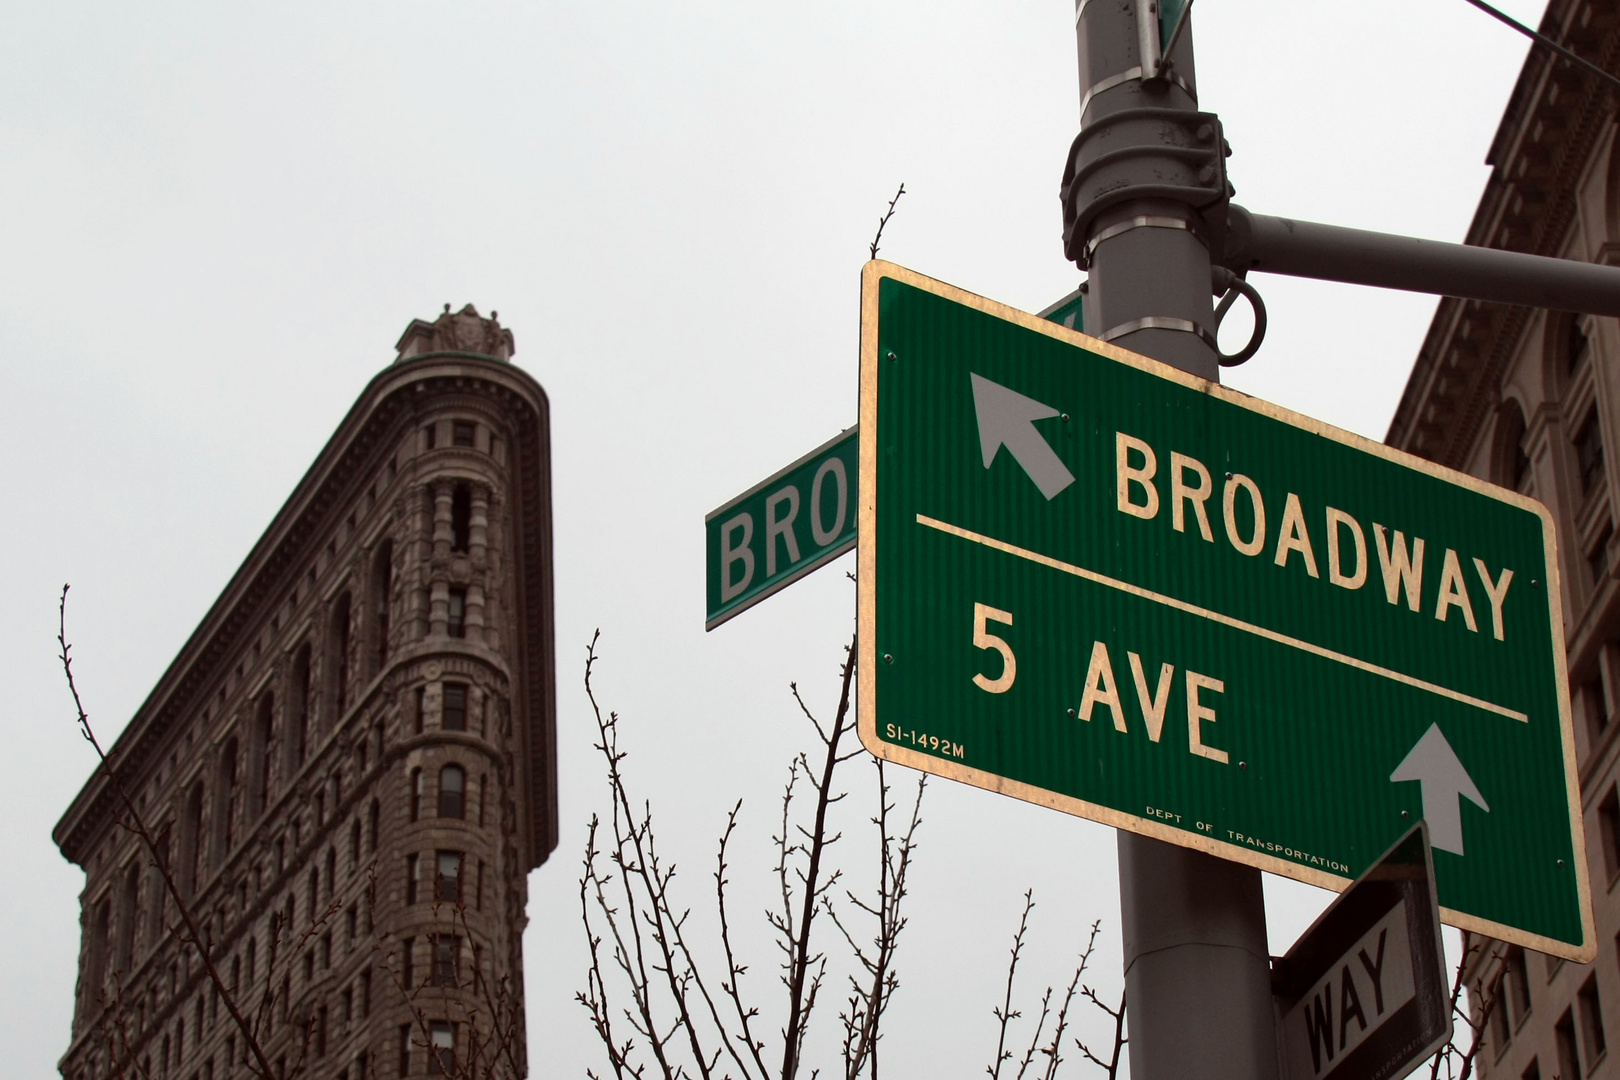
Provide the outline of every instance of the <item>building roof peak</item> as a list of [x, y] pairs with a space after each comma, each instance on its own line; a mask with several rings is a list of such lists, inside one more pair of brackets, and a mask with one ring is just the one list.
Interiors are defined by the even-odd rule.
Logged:
[[431, 354], [454, 353], [474, 354], [501, 361], [509, 361], [516, 350], [513, 333], [499, 324], [496, 312], [492, 310], [488, 318], [481, 316], [472, 303], [466, 304], [460, 311], [452, 312], [450, 303], [445, 303], [443, 312], [432, 322], [413, 318], [398, 341], [396, 363]]

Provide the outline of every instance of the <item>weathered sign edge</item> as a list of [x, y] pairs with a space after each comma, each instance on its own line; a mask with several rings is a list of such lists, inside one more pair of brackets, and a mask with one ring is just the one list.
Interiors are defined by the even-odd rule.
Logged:
[[1532, 512], [1541, 519], [1547, 563], [1543, 579], [1548, 599], [1566, 787], [1582, 941], [1565, 942], [1441, 906], [1441, 918], [1449, 925], [1586, 964], [1596, 958], [1597, 948], [1571, 717], [1555, 531], [1551, 514], [1539, 501], [1180, 370], [884, 260], [870, 260], [862, 268], [858, 427], [872, 436], [859, 440], [859, 517], [857, 527], [858, 733], [867, 751], [884, 760], [1227, 859], [1341, 893], [1353, 880], [1200, 834], [1193, 833], [885, 742], [877, 737], [875, 623], [877, 451], [878, 288], [882, 278], [889, 278], [1209, 395], [1235, 405]]

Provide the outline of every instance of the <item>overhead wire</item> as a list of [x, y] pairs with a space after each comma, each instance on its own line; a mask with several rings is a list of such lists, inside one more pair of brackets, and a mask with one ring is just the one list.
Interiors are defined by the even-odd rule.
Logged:
[[1607, 83], [1611, 89], [1620, 92], [1620, 78], [1585, 59], [1553, 39], [1530, 28], [1483, 0], [1465, 0], [1467, 2], [1534, 41], [1552, 50], [1558, 55]]

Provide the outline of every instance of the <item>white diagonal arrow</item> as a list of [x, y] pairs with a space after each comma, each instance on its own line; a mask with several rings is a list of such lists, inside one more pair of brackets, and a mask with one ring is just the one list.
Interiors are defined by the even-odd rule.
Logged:
[[1390, 776], [1391, 782], [1420, 781], [1423, 804], [1423, 816], [1428, 821], [1432, 847], [1461, 855], [1465, 853], [1459, 800], [1465, 796], [1488, 813], [1489, 807], [1437, 725], [1433, 723]]
[[1004, 444], [1047, 500], [1051, 499], [1075, 481], [1072, 474], [1033, 425], [1033, 421], [1059, 415], [1057, 410], [987, 379], [975, 373], [970, 374], [985, 469], [990, 467], [1000, 447]]

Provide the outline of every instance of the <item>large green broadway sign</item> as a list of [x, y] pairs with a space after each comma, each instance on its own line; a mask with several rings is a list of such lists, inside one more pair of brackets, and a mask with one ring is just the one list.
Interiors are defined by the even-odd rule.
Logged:
[[1552, 522], [1541, 504], [879, 261], [863, 271], [859, 498], [860, 734], [878, 756], [1329, 888], [1343, 889], [1421, 816], [1430, 824], [1442, 917], [1453, 924], [1582, 961], [1596, 954], [1576, 786]]

